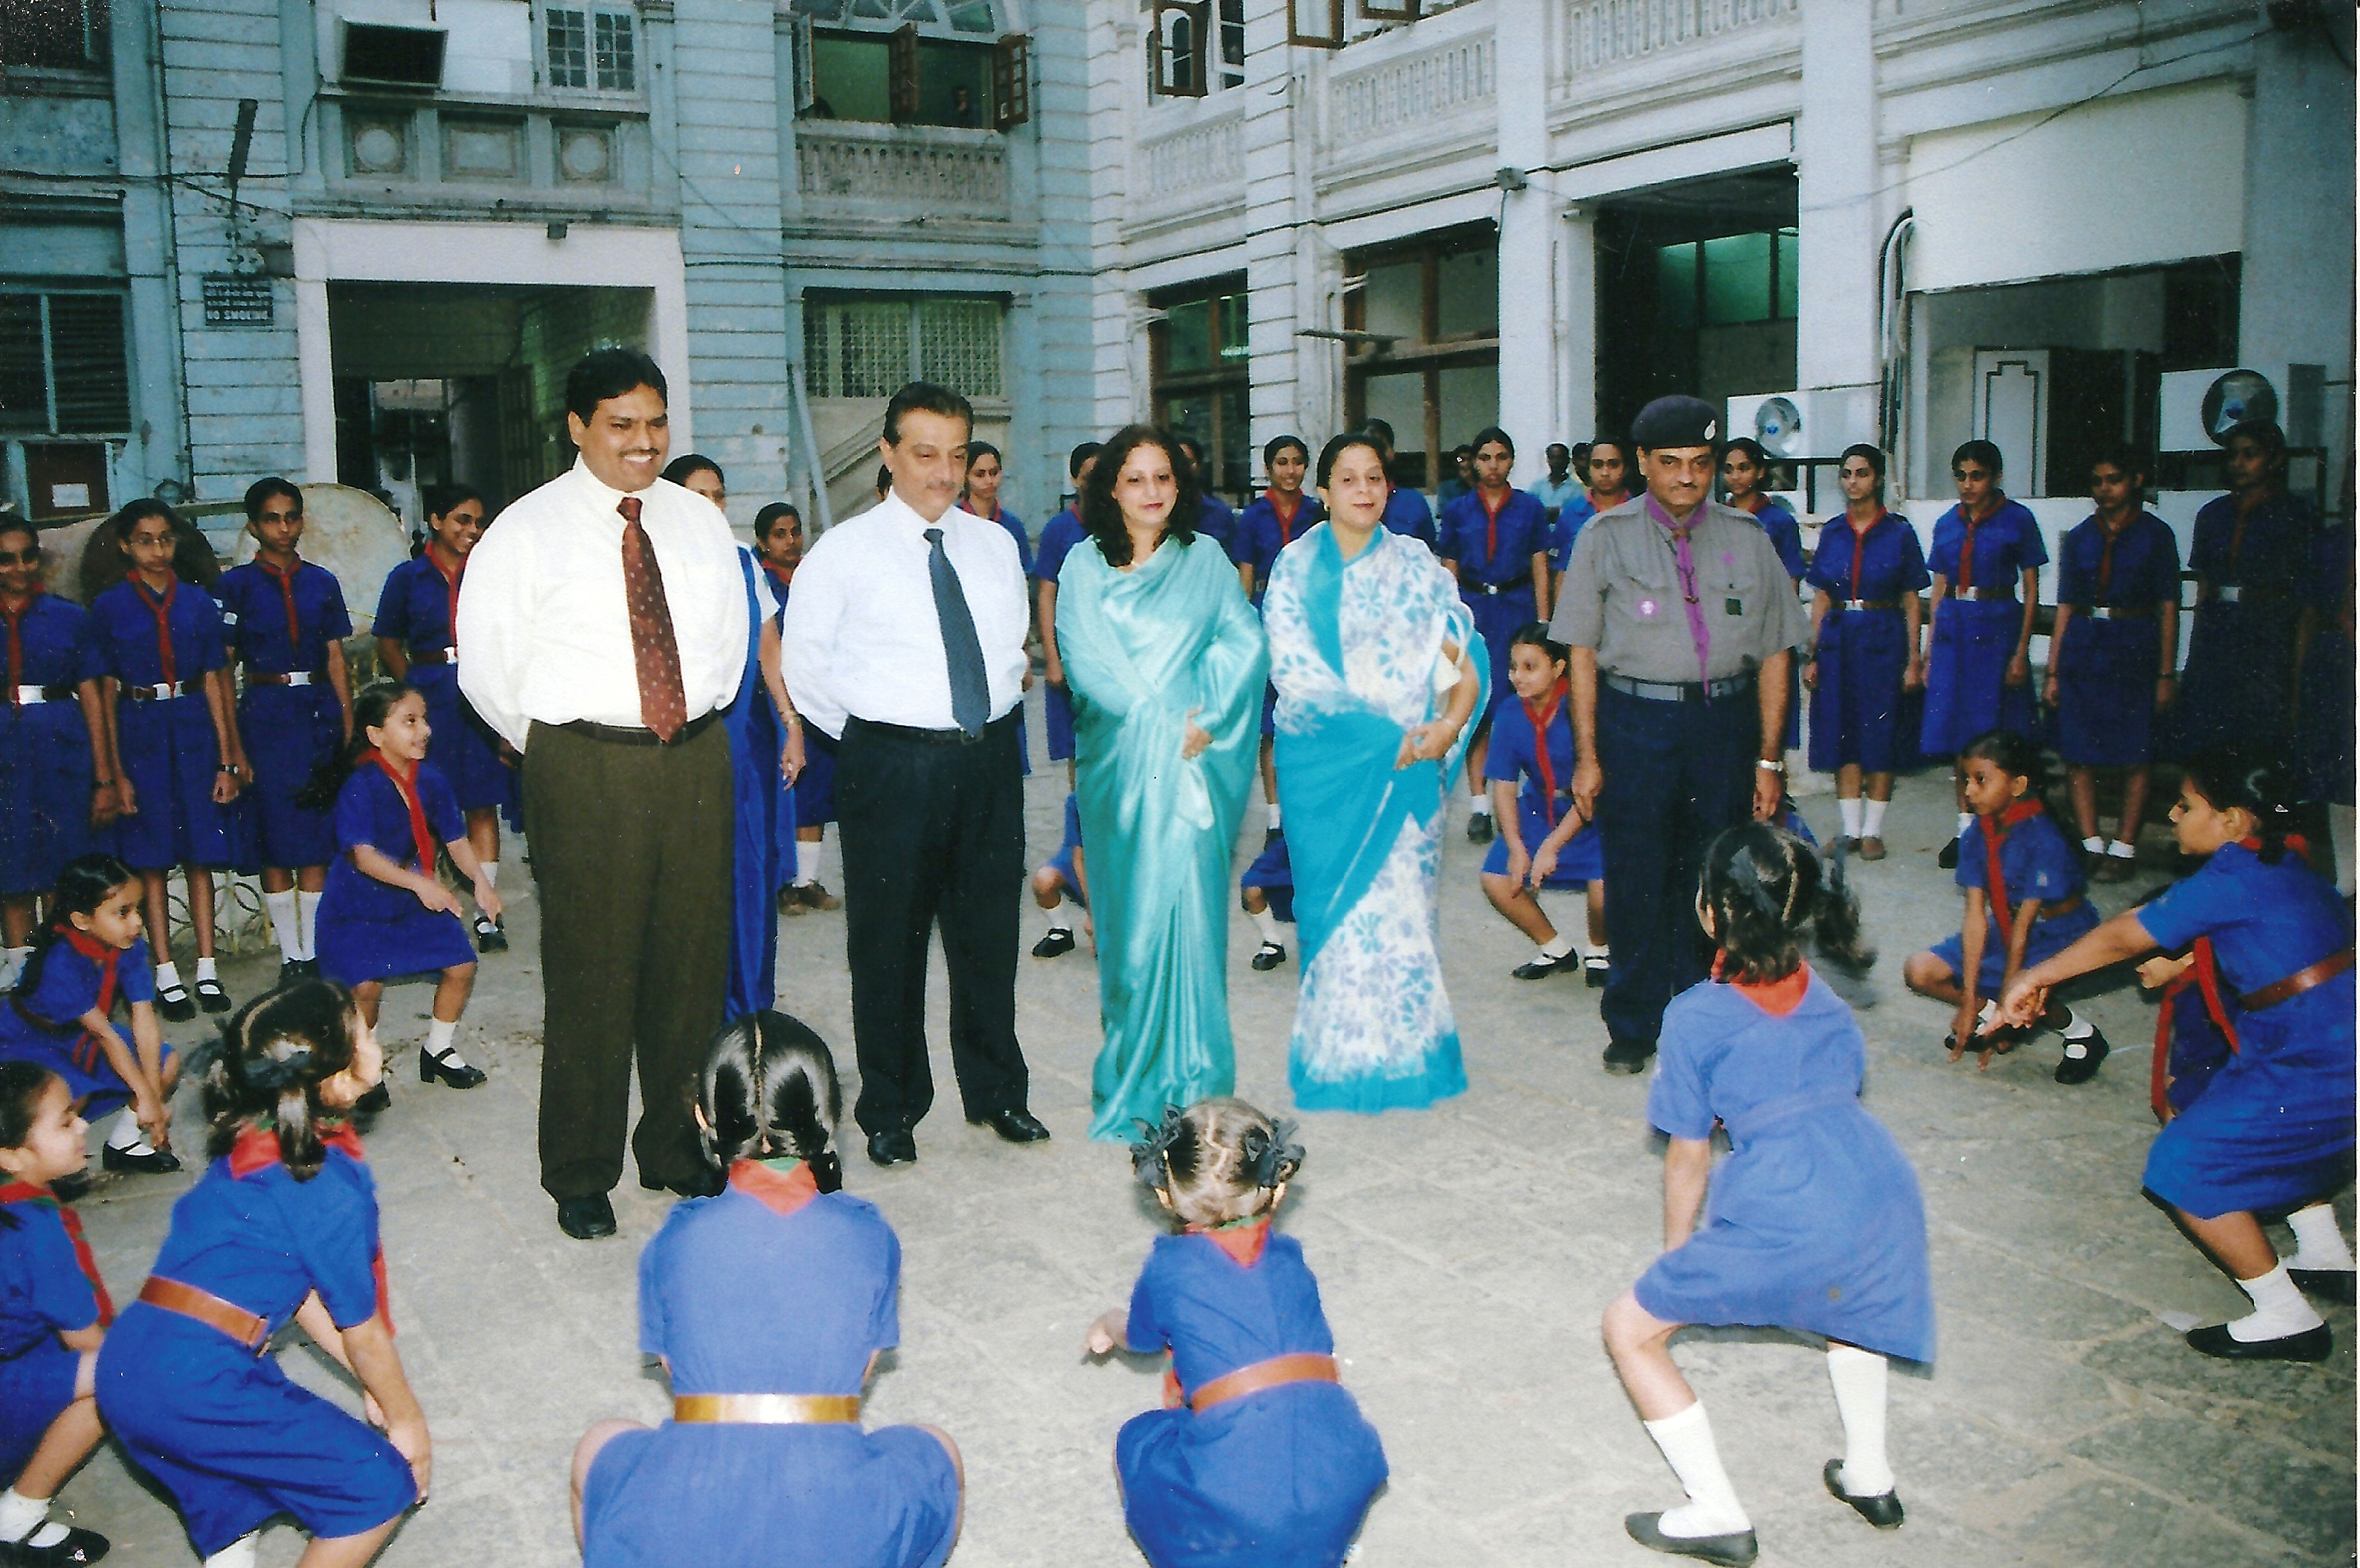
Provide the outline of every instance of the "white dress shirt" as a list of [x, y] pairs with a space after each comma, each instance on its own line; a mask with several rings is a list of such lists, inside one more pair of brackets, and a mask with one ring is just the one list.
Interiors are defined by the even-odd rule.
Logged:
[[785, 673], [792, 699], [807, 722], [839, 738], [848, 715], [877, 723], [938, 730], [955, 726], [945, 648], [932, 585], [927, 528], [938, 527], [976, 627], [988, 681], [990, 714], [997, 719], [1019, 703], [1030, 662], [1024, 648], [1030, 615], [1023, 575], [1013, 539], [1003, 528], [954, 506], [931, 526], [894, 493], [878, 506], [820, 534], [797, 569], [782, 628]]
[[[487, 724], [521, 751], [531, 724], [585, 720], [612, 726], [643, 727], [639, 682], [626, 601], [621, 550], [623, 494], [599, 482], [579, 460], [572, 470], [510, 504], [486, 529], [468, 561], [457, 613], [460, 688]], [[642, 523], [660, 570], [680, 658], [686, 715], [693, 720], [733, 701], [744, 673], [748, 629], [747, 601], [735, 540], [721, 511], [684, 487], [660, 480], [639, 494]]]

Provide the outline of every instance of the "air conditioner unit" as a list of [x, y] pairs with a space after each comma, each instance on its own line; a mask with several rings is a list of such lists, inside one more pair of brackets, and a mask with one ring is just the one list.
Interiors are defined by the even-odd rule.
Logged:
[[2325, 400], [2325, 370], [2318, 365], [2263, 365], [2165, 373], [2158, 377], [2158, 447], [2168, 452], [2208, 452], [2223, 443], [2229, 430], [2243, 420], [2276, 420], [2293, 448], [2322, 445]]
[[1751, 437], [1774, 459], [1832, 458], [1852, 444], [1875, 441], [1874, 389], [1847, 388], [1743, 395], [1728, 398], [1722, 441]]
[[431, 89], [441, 86], [447, 37], [446, 29], [355, 20], [341, 17], [341, 44], [340, 82]]

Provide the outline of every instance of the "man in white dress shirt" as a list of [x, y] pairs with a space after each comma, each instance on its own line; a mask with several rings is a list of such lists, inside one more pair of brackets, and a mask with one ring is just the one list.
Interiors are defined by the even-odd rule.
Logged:
[[836, 791], [843, 857], [856, 1048], [862, 1080], [854, 1112], [873, 1162], [888, 1166], [915, 1160], [914, 1127], [931, 1106], [934, 1088], [923, 1025], [929, 931], [939, 921], [950, 983], [952, 1059], [966, 1116], [1015, 1143], [1050, 1136], [1027, 1109], [1028, 1077], [1014, 1023], [1020, 894], [1024, 874], [1020, 724], [1029, 609], [1015, 542], [1002, 528], [957, 507], [973, 416], [966, 398], [939, 385], [910, 383], [890, 401], [880, 447], [892, 484], [878, 506], [822, 534], [799, 566], [782, 634], [789, 691], [806, 722], [838, 738]]
[[643, 1115], [630, 1139], [641, 1185], [691, 1194], [718, 1190], [701, 1151], [690, 1105], [705, 1048], [721, 1021], [730, 935], [734, 846], [733, 776], [728, 739], [716, 714], [735, 698], [744, 670], [748, 613], [735, 544], [724, 516], [705, 497], [660, 478], [669, 448], [665, 380], [656, 364], [638, 351], [603, 348], [581, 360], [567, 377], [568, 430], [580, 454], [574, 468], [508, 506], [471, 556], [457, 614], [461, 689], [485, 720], [525, 755], [525, 808], [540, 894], [545, 1015], [540, 1116], [541, 1176], [565, 1233], [580, 1239], [614, 1233], [609, 1192], [620, 1179], [631, 1065], [637, 1054]]

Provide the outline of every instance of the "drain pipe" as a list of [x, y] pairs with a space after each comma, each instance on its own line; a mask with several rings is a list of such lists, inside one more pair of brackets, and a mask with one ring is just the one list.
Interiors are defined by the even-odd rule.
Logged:
[[[1897, 453], [1902, 430], [1902, 404], [1907, 375], [1903, 247], [1915, 224], [1914, 208], [1905, 208], [1895, 219], [1879, 246], [1878, 323], [1882, 363], [1879, 412], [1879, 446], [1889, 453]], [[1896, 464], [1905, 478], [1907, 471], [1906, 463]]]

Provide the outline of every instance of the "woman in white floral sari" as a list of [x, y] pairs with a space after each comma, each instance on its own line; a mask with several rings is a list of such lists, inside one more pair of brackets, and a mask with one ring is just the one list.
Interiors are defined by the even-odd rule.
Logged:
[[1464, 753], [1468, 720], [1484, 702], [1489, 663], [1454, 582], [1424, 544], [1382, 527], [1389, 488], [1379, 451], [1366, 437], [1337, 436], [1320, 454], [1316, 475], [1329, 517], [1281, 552], [1263, 604], [1273, 681], [1278, 691], [1276, 765], [1295, 884], [1304, 975], [1290, 1045], [1290, 1082], [1298, 1107], [1370, 1112], [1426, 1105], [1466, 1088], [1458, 1033], [1439, 971], [1436, 893], [1447, 781]]

